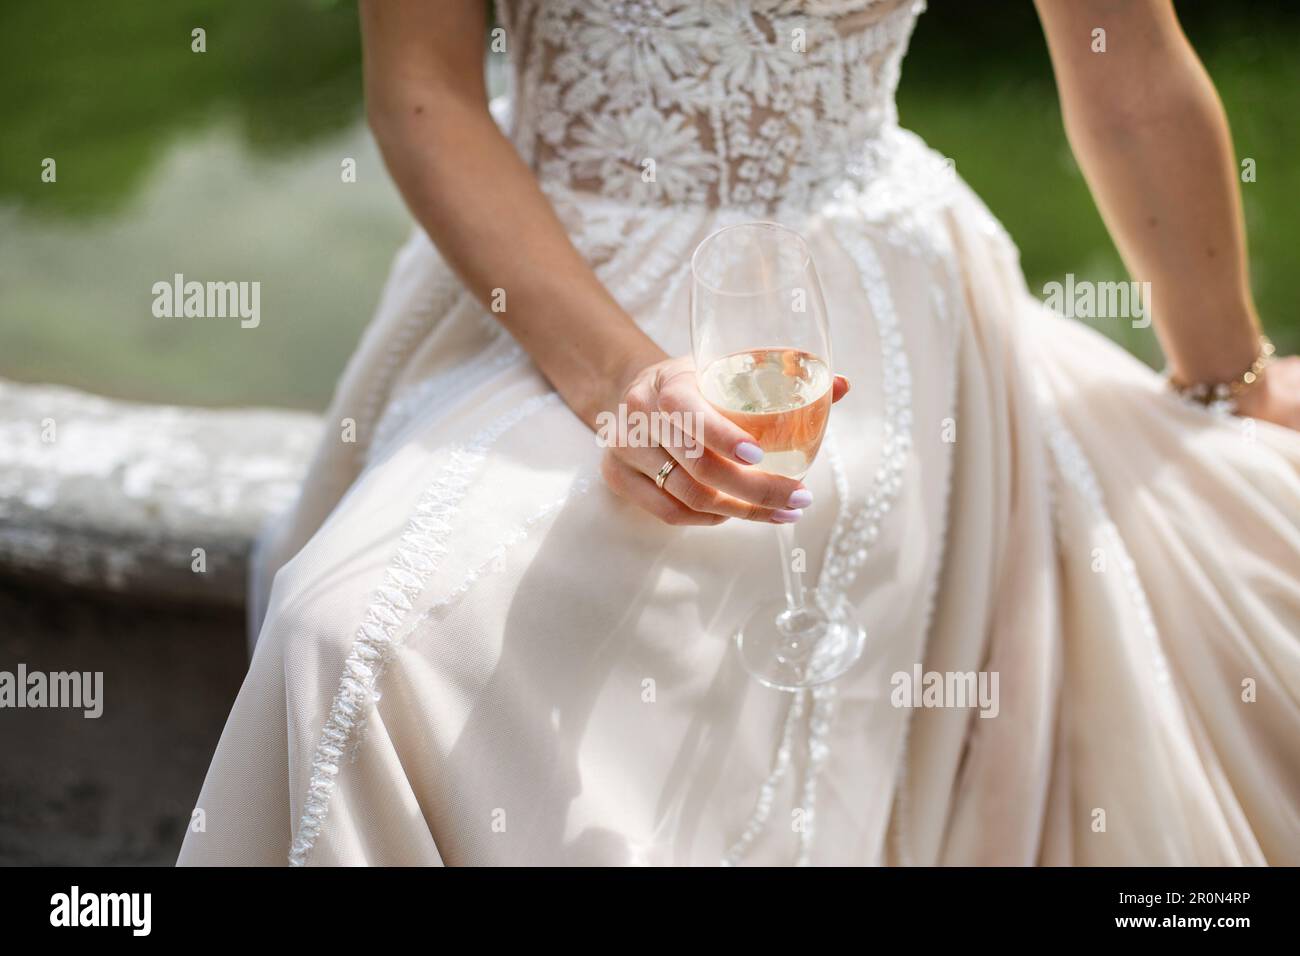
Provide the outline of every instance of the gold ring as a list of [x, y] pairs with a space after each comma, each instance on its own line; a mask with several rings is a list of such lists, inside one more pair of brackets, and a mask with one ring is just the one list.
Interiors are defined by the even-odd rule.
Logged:
[[657, 487], [662, 490], [665, 482], [668, 476], [675, 467], [677, 463], [673, 458], [667, 460], [654, 477], [654, 481]]

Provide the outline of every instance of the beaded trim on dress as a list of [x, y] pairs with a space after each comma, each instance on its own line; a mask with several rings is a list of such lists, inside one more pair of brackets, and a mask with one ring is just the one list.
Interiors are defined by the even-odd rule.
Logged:
[[397, 545], [393, 559], [386, 568], [384, 582], [376, 588], [345, 662], [341, 679], [312, 760], [309, 786], [289, 857], [290, 866], [304, 865], [323, 827], [343, 757], [375, 699], [377, 681], [389, 657], [397, 633], [446, 550], [446, 539], [451, 531], [450, 521], [493, 442], [544, 404], [559, 400], [555, 392], [528, 400], [486, 427], [464, 446], [451, 451], [436, 480], [425, 490]]
[[[450, 524], [471, 478], [485, 460], [496, 439], [549, 404], [559, 402], [559, 394], [552, 392], [523, 402], [478, 433], [465, 447], [453, 449], [446, 465], [420, 499], [385, 573], [385, 583], [376, 590], [358, 631], [313, 758], [307, 796], [289, 857], [290, 865], [304, 866], [328, 815], [330, 802], [345, 752], [355, 746], [369, 708], [378, 699], [377, 684], [384, 665], [392, 651], [394, 638], [428, 583], [438, 558], [445, 553]], [[681, 265], [687, 259], [679, 249], [677, 255], [663, 255], [643, 264], [626, 291], [638, 296], [677, 269], [677, 277], [668, 281], [663, 297], [668, 298], [689, 271]], [[484, 566], [474, 569], [447, 600], [463, 594], [511, 543], [517, 543], [544, 518], [558, 510], [569, 496], [586, 492], [594, 476], [580, 476], [564, 499], [547, 506], [510, 534]], [[673, 232], [685, 244], [698, 223], [688, 216]], [[400, 431], [400, 422], [391, 418], [383, 430], [389, 444]], [[384, 453], [386, 446], [380, 444], [371, 454]], [[518, 354], [518, 347], [512, 344], [507, 354]], [[661, 319], [667, 312], [661, 307], [656, 313]]]
[[1143, 638], [1147, 644], [1156, 681], [1162, 686], [1170, 685], [1170, 674], [1168, 662], [1161, 646], [1155, 619], [1135, 564], [1128, 552], [1118, 528], [1109, 516], [1100, 484], [1086, 455], [1051, 403], [1050, 395], [1042, 379], [1037, 377], [1035, 384], [1044, 416], [1048, 443], [1057, 465], [1065, 479], [1086, 503], [1119, 566], [1125, 587], [1139, 620]]
[[[910, 195], [918, 177], [897, 167], [933, 155], [897, 129], [893, 98], [906, 41], [923, 3], [910, 0], [741, 0], [698, 4], [661, 0], [609, 3], [588, 0], [500, 0], [499, 16], [513, 42], [512, 137], [553, 198], [577, 197], [567, 210], [585, 218], [573, 238], [589, 257], [601, 243], [622, 252], [641, 247], [626, 231], [654, 231], [693, 206], [739, 217], [787, 212], [802, 219], [816, 209], [841, 200], [851, 222], [835, 221], [837, 239], [854, 263], [878, 326], [885, 405], [881, 464], [865, 497], [853, 506], [842, 465], [835, 468], [842, 505], [829, 540], [818, 589], [829, 596], [844, 593], [861, 569], [899, 492], [911, 447], [911, 376], [905, 348], [883, 267], [860, 225], [918, 210]], [[290, 857], [296, 866], [305, 863], [323, 826], [343, 755], [376, 697], [376, 683], [399, 627], [403, 628], [445, 545], [446, 530], [468, 480], [498, 435], [533, 413], [552, 393], [503, 416], [459, 450], [421, 500], [359, 630], [312, 763], [311, 781]], [[787, 772], [792, 735], [813, 701], [807, 728], [808, 763], [800, 791], [807, 824], [800, 836], [797, 862], [808, 863], [813, 841], [818, 772], [827, 757], [834, 691], [794, 695], [770, 783], [773, 787]], [[418, 383], [386, 411], [371, 456], [392, 447], [421, 397], [455, 382]], [[760, 794], [758, 808], [725, 861], [738, 863], [766, 823], [771, 803]], [[634, 277], [645, 283], [686, 260], [667, 244]], [[663, 154], [647, 184], [640, 155], [650, 143]], [[494, 368], [523, 359], [509, 343], [485, 361]], [[517, 532], [526, 535], [554, 506], [546, 506]], [[783, 43], [797, 37], [807, 45], [792, 59]], [[463, 594], [483, 569], [475, 569], [449, 599]], [[607, 217], [590, 199], [617, 202]], [[934, 192], [928, 176], [920, 175], [922, 191]], [[911, 231], [895, 222], [895, 234]]]
[[[871, 488], [856, 509], [850, 507], [851, 491], [831, 438], [830, 453], [841, 508], [834, 524], [816, 590], [833, 605], [850, 587], [867, 558], [900, 491], [912, 444], [911, 372], [905, 344], [883, 267], [870, 240], [850, 223], [837, 218], [832, 229], [857, 268], [860, 284], [870, 303], [881, 345], [883, 403], [881, 460]], [[808, 762], [801, 788], [801, 806], [804, 816], [796, 862], [808, 865], [815, 833], [817, 778], [829, 754], [828, 740], [835, 697], [833, 686], [794, 694], [772, 770], [761, 786], [754, 811], [721, 863], [725, 866], [740, 864], [769, 820], [776, 787], [789, 771], [792, 732], [805, 711], [807, 696], [813, 696], [813, 708], [806, 735]]]

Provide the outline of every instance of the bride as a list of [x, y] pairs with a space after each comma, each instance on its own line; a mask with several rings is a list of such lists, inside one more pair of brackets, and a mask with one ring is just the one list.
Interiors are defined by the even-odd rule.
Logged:
[[[1271, 357], [1251, 302], [1233, 153], [1222, 108], [1166, 1], [1038, 0], [1073, 149], [1133, 277], [1149, 283], [1168, 381], [1085, 327], [1052, 315], [1026, 291], [1012, 241], [945, 162], [897, 124], [893, 95], [919, 3], [914, 0], [501, 0], [494, 38], [513, 62], [508, 111], [489, 111], [483, 80], [484, 5], [478, 0], [362, 0], [367, 106], [374, 135], [419, 227], [398, 256], [376, 315], [340, 384], [301, 500], [260, 547], [256, 653], [208, 773], [179, 861], [189, 864], [1300, 864], [1300, 363]], [[712, 410], [695, 386], [687, 323], [692, 250], [721, 226], [774, 220], [805, 236], [823, 282], [837, 361], [829, 437], [804, 481], [765, 473], [755, 437]], [[745, 674], [729, 638], [747, 611], [780, 589], [771, 524], [793, 523], [817, 592], [847, 601], [868, 632], [865, 657], [839, 681], [793, 694], [767, 689]], [[696, 411], [704, 454], [667, 447], [601, 447], [592, 432], [602, 411]], [[900, 678], [980, 674], [998, 701], [981, 709], [896, 690]]]

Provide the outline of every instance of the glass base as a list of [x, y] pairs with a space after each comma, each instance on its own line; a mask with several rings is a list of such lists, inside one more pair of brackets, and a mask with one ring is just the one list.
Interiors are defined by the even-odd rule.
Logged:
[[746, 670], [763, 685], [779, 690], [794, 691], [827, 683], [841, 676], [860, 659], [865, 643], [865, 631], [854, 617], [846, 601], [841, 598], [831, 607], [825, 607], [820, 598], [811, 597], [803, 609], [793, 612], [789, 611], [784, 601], [774, 601], [762, 604], [747, 618], [734, 637]]

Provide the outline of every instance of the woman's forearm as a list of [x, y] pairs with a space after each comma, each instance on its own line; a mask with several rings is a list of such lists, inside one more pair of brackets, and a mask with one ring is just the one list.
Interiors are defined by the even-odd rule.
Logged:
[[[1151, 282], [1153, 319], [1171, 369], [1184, 382], [1232, 381], [1251, 365], [1258, 347], [1258, 323], [1250, 292], [1236, 164], [1225, 114], [1210, 79], [1179, 28], [1168, 3], [1095, 2], [1079, 4], [1039, 0], [1045, 17], [1074, 18], [1064, 29], [1047, 30], [1069, 139], [1104, 219], [1134, 279]], [[1106, 52], [1094, 52], [1092, 29], [1106, 29]]]
[[[366, 85], [368, 118], [390, 171], [412, 212], [465, 285], [514, 336], [577, 415], [590, 425], [636, 371], [665, 357], [616, 302], [572, 244], [537, 181], [490, 115], [482, 82], [482, 49], [477, 43], [468, 52], [474, 62], [456, 70], [455, 54], [433, 61], [424, 50], [413, 62], [431, 65], [417, 73], [392, 69], [393, 58], [401, 60], [405, 39], [399, 25], [386, 23], [385, 4], [363, 4], [363, 28], [367, 35]], [[472, 24], [463, 33], [475, 35]]]

